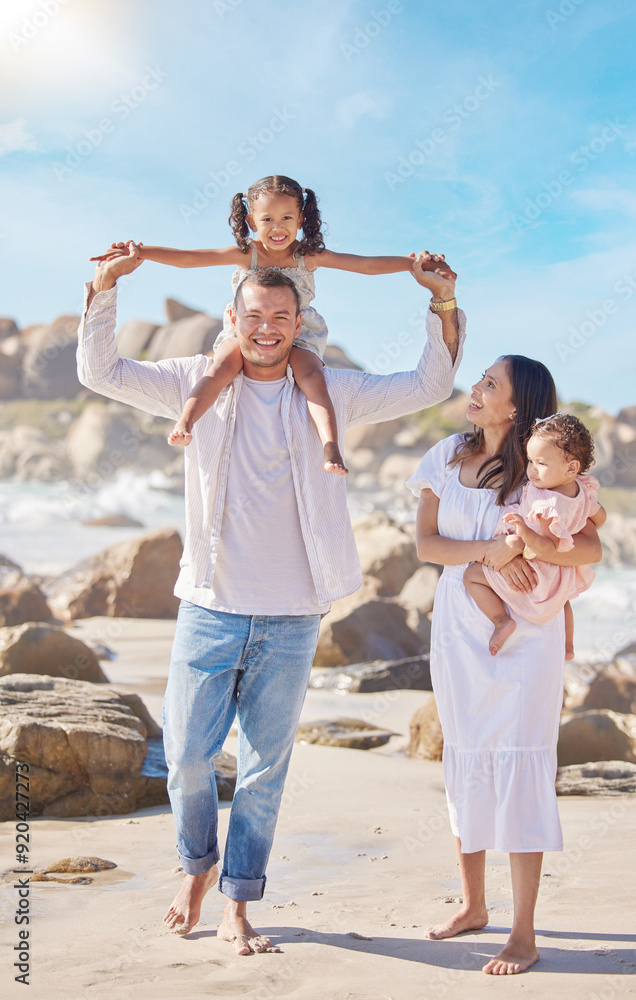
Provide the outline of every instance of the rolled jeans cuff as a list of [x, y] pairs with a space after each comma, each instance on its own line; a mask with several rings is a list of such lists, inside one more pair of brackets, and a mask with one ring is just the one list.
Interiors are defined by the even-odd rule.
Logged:
[[219, 891], [223, 893], [231, 899], [235, 901], [254, 901], [262, 899], [264, 892], [266, 881], [266, 876], [258, 879], [241, 879], [232, 877], [222, 872], [218, 884]]
[[220, 858], [219, 850], [217, 845], [214, 850], [204, 857], [195, 859], [189, 858], [179, 854], [179, 858], [181, 866], [185, 873], [191, 875], [199, 875], [204, 874], [217, 864]]

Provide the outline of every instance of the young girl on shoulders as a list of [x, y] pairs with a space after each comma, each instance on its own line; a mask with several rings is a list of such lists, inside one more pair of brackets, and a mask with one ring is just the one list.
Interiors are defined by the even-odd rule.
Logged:
[[506, 606], [526, 620], [539, 624], [550, 620], [565, 608], [566, 660], [573, 660], [573, 617], [569, 600], [590, 587], [595, 575], [589, 566], [563, 567], [543, 561], [541, 557], [560, 551], [567, 551], [573, 547], [572, 535], [581, 530], [589, 517], [598, 529], [606, 522], [606, 511], [596, 500], [599, 484], [595, 477], [584, 474], [592, 464], [594, 445], [590, 433], [576, 417], [558, 413], [543, 419], [537, 419], [526, 447], [528, 463], [528, 480], [519, 502], [506, 507], [495, 534], [516, 534], [525, 542], [524, 557], [532, 560], [539, 581], [530, 593], [515, 591], [501, 575], [488, 566], [473, 562], [464, 572], [464, 584], [477, 605], [495, 626], [489, 644], [490, 653], [495, 656], [516, 628], [516, 623], [507, 611]]
[[[323, 358], [328, 331], [324, 319], [310, 304], [315, 294], [314, 271], [320, 266], [373, 275], [412, 270], [414, 256], [363, 256], [332, 252], [325, 247], [316, 195], [285, 175], [264, 177], [250, 186], [248, 192], [234, 195], [229, 222], [236, 241], [233, 246], [218, 249], [180, 250], [139, 244], [140, 258], [184, 268], [230, 265], [236, 266], [232, 279], [233, 294], [251, 269], [276, 268], [286, 273], [294, 282], [299, 293], [302, 325], [289, 359], [296, 382], [307, 398], [309, 411], [323, 446], [325, 471], [342, 475], [348, 473], [339, 448], [336, 418], [323, 373]], [[223, 327], [214, 344], [214, 353], [203, 377], [195, 386], [168, 440], [170, 444], [184, 446], [191, 442], [193, 425], [214, 404], [220, 393], [242, 370], [242, 357], [232, 329], [229, 303], [224, 312]], [[449, 273], [443, 257], [424, 255], [430, 259], [419, 260], [424, 268]], [[91, 260], [103, 260], [126, 251], [124, 243], [117, 243], [105, 254]], [[302, 240], [296, 237], [302, 229]], [[250, 231], [257, 235], [250, 239]]]

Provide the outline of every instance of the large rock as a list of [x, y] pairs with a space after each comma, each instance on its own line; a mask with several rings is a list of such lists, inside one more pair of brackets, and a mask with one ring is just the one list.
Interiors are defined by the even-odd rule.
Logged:
[[410, 722], [410, 738], [408, 752], [409, 756], [431, 760], [441, 761], [444, 742], [442, 730], [434, 695], [431, 693], [423, 705], [415, 712]]
[[119, 353], [121, 357], [139, 360], [148, 347], [152, 337], [158, 328], [158, 325], [143, 320], [132, 320], [122, 325], [117, 334], [116, 340]]
[[158, 361], [168, 358], [192, 356], [200, 354], [207, 354], [212, 350], [215, 340], [223, 325], [221, 320], [199, 313], [190, 316], [176, 321], [158, 329], [153, 336], [148, 346], [146, 358], [150, 361]]
[[28, 622], [18, 626], [0, 628], [0, 676], [12, 674], [37, 674], [95, 683], [103, 683], [108, 681], [99, 664], [97, 656], [91, 648], [59, 626]]
[[100, 480], [110, 479], [123, 466], [133, 466], [138, 470], [150, 469], [161, 467], [175, 456], [163, 435], [145, 433], [129, 407], [110, 401], [94, 401], [86, 405], [78, 419], [71, 425], [66, 438], [66, 453], [76, 476], [83, 481], [97, 475]]
[[619, 761], [603, 761], [577, 765], [569, 765], [558, 769], [556, 784], [557, 795], [583, 795], [606, 796], [623, 795], [636, 792], [636, 764]]
[[309, 686], [313, 689], [336, 691], [341, 694], [350, 693], [366, 693], [400, 689], [431, 691], [430, 660], [428, 653], [417, 656], [390, 661], [377, 661], [369, 663], [359, 663], [340, 669], [313, 670]]
[[3, 341], [10, 337], [14, 337], [19, 334], [19, 330], [14, 320], [10, 318], [1, 317], [0, 320], [0, 341]]
[[607, 710], [576, 712], [563, 718], [560, 728], [557, 752], [559, 766], [600, 761], [626, 761], [636, 764], [636, 715], [623, 715]]
[[65, 455], [63, 445], [58, 441], [53, 441], [42, 432], [34, 427], [20, 423], [9, 431], [0, 431], [0, 478], [16, 477], [22, 480], [35, 479], [42, 481], [53, 481], [66, 478], [71, 474], [71, 467]]
[[21, 394], [21, 375], [18, 360], [0, 353], [0, 400], [14, 399]]
[[46, 622], [51, 620], [52, 614], [45, 597], [37, 583], [33, 580], [23, 575], [19, 568], [13, 569], [3, 566], [0, 570], [0, 626], [12, 626], [28, 622]]
[[15, 765], [17, 761], [29, 764], [29, 815], [73, 816], [127, 813], [143, 806], [158, 804], [167, 801], [165, 780], [145, 777], [141, 773], [147, 747], [145, 727], [116, 693], [87, 683], [44, 677], [35, 678], [24, 674], [0, 679], [0, 820], [15, 819]]
[[354, 524], [354, 532], [363, 574], [372, 576], [379, 580], [381, 585], [379, 592], [382, 596], [395, 595], [399, 593], [405, 583], [421, 565], [416, 553], [414, 538], [409, 530], [394, 523], [384, 511], [377, 510], [372, 513], [356, 520]]
[[49, 583], [46, 589], [49, 604], [56, 616], [64, 620], [98, 616], [160, 618], [176, 618], [179, 602], [173, 592], [183, 548], [178, 532], [171, 529], [162, 529], [129, 541], [118, 543], [83, 561]]
[[406, 481], [415, 473], [422, 456], [411, 456], [396, 452], [389, 455], [381, 464], [377, 474], [378, 481], [380, 486], [392, 489], [406, 490]]
[[393, 660], [416, 655], [426, 651], [426, 641], [407, 625], [408, 611], [390, 599], [377, 596], [381, 585], [379, 580], [368, 580], [361, 591], [335, 602], [331, 610], [321, 622], [318, 644], [314, 661], [315, 665], [329, 667], [379, 660]]
[[592, 682], [582, 703], [582, 707], [587, 710], [598, 709], [608, 709], [618, 713], [629, 714], [636, 714], [636, 677], [632, 672], [621, 669], [621, 661], [619, 660], [602, 669]]
[[345, 718], [338, 718], [331, 720], [320, 720], [299, 724], [295, 738], [296, 742], [328, 746], [332, 746], [365, 750], [372, 749], [385, 745], [395, 733], [379, 729], [375, 726], [357, 719]]
[[83, 389], [77, 377], [76, 354], [79, 317], [73, 316], [64, 316], [57, 319], [49, 326], [43, 327], [33, 333], [29, 340], [29, 345], [23, 360], [22, 377], [22, 392], [25, 397], [41, 399], [74, 398]]
[[362, 370], [359, 365], [351, 360], [342, 348], [333, 344], [329, 343], [326, 346], [324, 356], [324, 362], [327, 367], [339, 369]]
[[202, 310], [198, 310], [188, 306], [178, 300], [168, 297], [165, 301], [165, 310], [168, 321], [170, 323], [199, 314], [202, 314]]
[[432, 611], [439, 578], [439, 571], [434, 565], [426, 564], [420, 566], [413, 575], [407, 580], [399, 594], [398, 601], [408, 609], [416, 609], [425, 615]]

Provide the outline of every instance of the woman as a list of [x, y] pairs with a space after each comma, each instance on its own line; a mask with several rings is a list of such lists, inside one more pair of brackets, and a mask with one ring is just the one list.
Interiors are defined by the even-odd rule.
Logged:
[[[463, 890], [463, 906], [447, 923], [429, 928], [426, 937], [437, 940], [488, 924], [484, 889], [485, 849], [510, 852], [514, 910], [513, 926], [507, 944], [482, 970], [490, 974], [515, 974], [528, 968], [539, 959], [534, 932], [534, 916], [543, 852], [563, 849], [555, 792], [556, 748], [563, 687], [564, 637], [563, 614], [541, 627], [517, 618], [517, 629], [495, 658], [488, 649], [491, 625], [466, 592], [462, 580], [467, 563], [479, 561], [500, 571], [515, 589], [530, 591], [536, 582], [533, 567], [518, 554], [524, 543], [515, 536], [492, 537], [504, 503], [514, 501], [526, 477], [525, 443], [535, 418], [548, 416], [558, 410], [553, 377], [540, 362], [514, 355], [499, 358], [473, 387], [467, 415], [474, 425], [474, 432], [445, 439], [429, 450], [408, 485], [420, 499], [417, 515], [417, 549], [420, 559], [445, 566], [435, 599], [431, 644], [431, 674], [444, 735], [444, 773], [452, 828], [456, 838]], [[568, 553], [556, 553], [548, 561], [561, 565], [578, 565], [600, 561], [601, 549], [596, 530], [589, 520]]]

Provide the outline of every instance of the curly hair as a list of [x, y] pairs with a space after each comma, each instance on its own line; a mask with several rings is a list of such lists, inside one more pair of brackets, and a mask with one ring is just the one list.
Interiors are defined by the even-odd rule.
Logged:
[[[518, 355], [504, 355], [497, 359], [506, 363], [512, 389], [512, 402], [516, 409], [516, 416], [503, 443], [501, 452], [485, 461], [478, 470], [478, 488], [497, 489], [497, 504], [504, 507], [509, 498], [526, 480], [527, 462], [525, 448], [533, 429], [534, 420], [555, 412], [557, 401], [556, 389], [551, 373], [541, 362]], [[473, 431], [465, 434], [463, 440], [459, 443], [450, 465], [454, 466], [472, 455], [482, 452], [484, 441], [484, 431], [476, 426]]]
[[234, 195], [231, 204], [231, 211], [228, 221], [232, 229], [237, 244], [244, 254], [249, 252], [248, 239], [250, 232], [247, 217], [252, 211], [259, 196], [265, 193], [281, 194], [295, 198], [299, 209], [303, 214], [303, 237], [295, 252], [298, 256], [310, 253], [321, 253], [326, 249], [321, 229], [322, 223], [317, 198], [313, 190], [303, 188], [294, 180], [283, 175], [273, 175], [261, 179], [250, 186], [246, 194], [240, 192]]
[[580, 474], [585, 473], [590, 468], [594, 461], [594, 443], [590, 433], [581, 420], [570, 414], [555, 413], [545, 419], [536, 421], [532, 429], [531, 437], [541, 437], [548, 438], [559, 448], [563, 451], [568, 458], [577, 460], [580, 464]]

